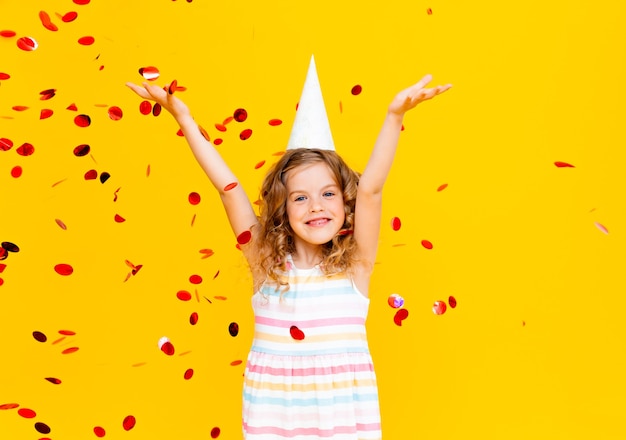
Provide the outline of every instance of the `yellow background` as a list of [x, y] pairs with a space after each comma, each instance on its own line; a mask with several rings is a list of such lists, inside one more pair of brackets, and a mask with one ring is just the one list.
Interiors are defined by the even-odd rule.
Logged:
[[[391, 97], [428, 72], [436, 83], [454, 83], [453, 90], [407, 114], [397, 159], [385, 190], [384, 220], [368, 325], [370, 343], [379, 379], [384, 436], [388, 439], [626, 439], [625, 329], [624, 134], [626, 7], [622, 1], [520, 2], [473, 1], [297, 2], [146, 0], [141, 1], [95, 0], [83, 7], [68, 0], [30, 1], [0, 0], [0, 30], [14, 30], [16, 37], [0, 39], [0, 71], [12, 76], [0, 82], [0, 137], [11, 139], [15, 147], [0, 154], [0, 240], [18, 244], [20, 251], [7, 257], [0, 287], [0, 405], [14, 403], [37, 412], [35, 419], [20, 418], [16, 409], [0, 410], [0, 439], [95, 439], [94, 426], [104, 427], [108, 439], [207, 439], [216, 426], [224, 439], [240, 439], [240, 399], [243, 365], [251, 339], [250, 280], [218, 200], [168, 114], [143, 116], [138, 109], [141, 100], [123, 85], [127, 81], [141, 82], [138, 68], [155, 65], [160, 71], [159, 85], [175, 79], [188, 90], [181, 93], [211, 137], [225, 139], [219, 148], [255, 201], [262, 174], [285, 146], [310, 57], [314, 53], [337, 149], [356, 168], [362, 171]], [[392, 293], [403, 295], [410, 316], [398, 327], [386, 298]], [[244, 123], [231, 122], [223, 134], [213, 127], [242, 106], [250, 115]], [[436, 317], [431, 304], [454, 295], [459, 305]], [[29, 35], [40, 44], [33, 53], [19, 50], [16, 40]], [[82, 178], [89, 169], [112, 174], [104, 184]], [[44, 9], [60, 29], [56, 33], [45, 29], [37, 16]], [[156, 343], [165, 335], [177, 350], [172, 357], [161, 352]], [[26, 141], [36, 147], [33, 156], [21, 157], [15, 150]], [[93, 124], [83, 129], [72, 122], [77, 114], [89, 114]], [[60, 263], [71, 264], [75, 273], [64, 278], [53, 270]], [[113, 122], [106, 113], [111, 105], [123, 109], [123, 119]], [[72, 150], [81, 143], [92, 146], [89, 156], [75, 157]], [[127, 433], [121, 425], [127, 415], [136, 416], [137, 425]], [[48, 436], [36, 432], [34, 422], [44, 422], [53, 430]], [[64, 24], [57, 15], [77, 11], [76, 21]], [[253, 130], [252, 138], [242, 142], [237, 134], [246, 127]], [[57, 95], [44, 102], [38, 92], [53, 88]], [[186, 198], [193, 190], [203, 197], [195, 207]], [[128, 279], [128, 261], [144, 267]], [[178, 290], [191, 291], [192, 301], [177, 300]], [[83, 35], [96, 38], [90, 47], [76, 43]], [[239, 323], [239, 336], [229, 335], [229, 322]], [[46, 333], [47, 343], [36, 342], [33, 331]], [[403, 222], [399, 232], [389, 226], [394, 216]], [[58, 343], [60, 329], [77, 332]], [[53, 109], [53, 116], [40, 121], [41, 109]], [[188, 324], [192, 311], [200, 315], [196, 326]], [[204, 278], [198, 286], [188, 280], [196, 273]], [[11, 177], [12, 168], [22, 166], [22, 177]], [[212, 249], [215, 255], [203, 259], [200, 249]], [[275, 117], [284, 121], [278, 128], [267, 125]], [[574, 168], [557, 168], [555, 161], [569, 162]], [[50, 376], [63, 380], [58, 386], [44, 380]], [[359, 96], [350, 94], [356, 84], [364, 88]], [[421, 240], [432, 241], [433, 250], [422, 248]], [[188, 368], [195, 370], [190, 381], [182, 377]]]

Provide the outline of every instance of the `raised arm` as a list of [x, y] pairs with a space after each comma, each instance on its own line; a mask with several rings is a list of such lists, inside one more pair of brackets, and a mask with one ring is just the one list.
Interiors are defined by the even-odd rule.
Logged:
[[196, 159], [220, 195], [221, 199], [234, 234], [238, 237], [243, 233], [251, 229], [258, 221], [248, 197], [232, 172], [213, 145], [205, 138], [197, 124], [192, 117], [187, 105], [172, 93], [168, 93], [169, 85], [164, 88], [158, 86], [145, 83], [141, 86], [131, 83], [125, 84], [142, 98], [157, 102], [173, 116], [179, 125]]
[[357, 285], [365, 295], [367, 287], [376, 256], [380, 228], [382, 204], [382, 190], [390, 170], [396, 151], [401, 130], [404, 114], [421, 102], [432, 98], [444, 92], [450, 88], [450, 84], [430, 88], [426, 87], [433, 77], [426, 75], [419, 82], [397, 94], [389, 106], [385, 119], [366, 167], [359, 181], [356, 204], [354, 234], [359, 250], [359, 259], [363, 262], [363, 266], [355, 278]]

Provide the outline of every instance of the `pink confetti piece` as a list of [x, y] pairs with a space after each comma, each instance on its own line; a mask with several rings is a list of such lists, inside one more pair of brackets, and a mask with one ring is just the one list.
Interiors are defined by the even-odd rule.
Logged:
[[605, 226], [598, 222], [594, 222], [595, 226], [602, 232], [605, 234], [609, 234], [609, 232], [607, 228]]
[[402, 307], [404, 304], [404, 300], [399, 294], [395, 293], [392, 293], [388, 298], [388, 302], [389, 306], [396, 309]]

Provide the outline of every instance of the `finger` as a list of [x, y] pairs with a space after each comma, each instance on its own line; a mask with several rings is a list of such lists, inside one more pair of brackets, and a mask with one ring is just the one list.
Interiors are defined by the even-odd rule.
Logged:
[[130, 82], [127, 82], [126, 85], [128, 87], [141, 97], [146, 99], [150, 98], [150, 97], [147, 91], [144, 87], [142, 87]]
[[432, 75], [430, 74], [426, 74], [421, 80], [416, 83], [414, 87], [419, 88], [424, 88], [427, 84], [431, 82], [432, 78]]

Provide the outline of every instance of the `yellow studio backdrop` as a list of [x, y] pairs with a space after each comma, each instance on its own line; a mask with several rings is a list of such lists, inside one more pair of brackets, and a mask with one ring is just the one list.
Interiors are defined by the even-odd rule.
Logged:
[[[241, 379], [252, 334], [250, 277], [217, 197], [169, 115], [141, 114], [140, 99], [123, 85], [144, 80], [138, 69], [156, 66], [160, 86], [176, 79], [197, 121], [206, 129], [254, 201], [264, 172], [286, 145], [310, 57], [314, 54], [337, 149], [353, 167], [362, 171], [393, 94], [431, 72], [435, 83], [454, 83], [452, 91], [407, 113], [396, 162], [385, 188], [384, 219], [367, 329], [378, 377], [385, 439], [624, 439], [626, 398], [624, 306], [625, 282], [624, 134], [626, 5], [619, 1], [524, 2], [456, 1], [319, 2], [54, 0], [36, 1], [3, 0], [0, 7], [0, 240], [6, 248], [0, 263], [0, 439], [240, 439]], [[393, 292], [403, 297], [408, 317], [396, 323], [387, 299]], [[238, 107], [248, 111], [245, 122], [226, 121]], [[170, 356], [158, 348], [166, 337], [175, 351]], [[432, 312], [436, 300], [448, 307], [443, 315]], [[74, 154], [79, 145], [90, 146], [86, 155]], [[79, 126], [81, 115], [89, 116], [89, 126]], [[245, 129], [253, 130], [248, 140], [239, 137]]]

